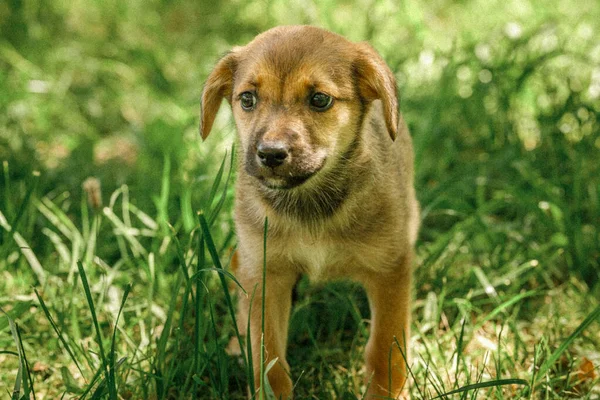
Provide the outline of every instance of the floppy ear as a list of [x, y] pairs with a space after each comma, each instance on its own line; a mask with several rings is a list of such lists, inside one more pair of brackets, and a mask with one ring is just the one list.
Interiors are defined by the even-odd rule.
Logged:
[[389, 135], [394, 141], [397, 135], [399, 119], [397, 91], [395, 77], [390, 69], [378, 53], [368, 43], [358, 43], [358, 56], [355, 62], [355, 68], [358, 78], [358, 86], [360, 95], [369, 102], [379, 98], [382, 102], [385, 120]]
[[214, 120], [222, 102], [223, 98], [230, 98], [232, 94], [233, 77], [237, 64], [237, 58], [235, 53], [231, 52], [221, 58], [208, 77], [203, 90], [201, 104], [201, 112], [200, 133], [203, 140], [207, 137], [211, 130]]

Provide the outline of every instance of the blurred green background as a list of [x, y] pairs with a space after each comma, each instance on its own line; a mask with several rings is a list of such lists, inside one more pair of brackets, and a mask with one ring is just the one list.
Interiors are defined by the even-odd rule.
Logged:
[[[83, 181], [92, 175], [101, 181], [104, 206], [114, 191], [127, 184], [130, 203], [161, 223], [164, 232], [147, 245], [156, 252], [169, 234], [167, 220], [182, 238], [197, 229], [196, 211], [211, 206], [210, 188], [223, 159], [236, 139], [229, 107], [221, 109], [211, 135], [203, 144], [198, 134], [199, 100], [204, 80], [219, 57], [234, 45], [243, 45], [265, 29], [281, 24], [309, 24], [324, 27], [356, 41], [367, 40], [380, 52], [397, 76], [402, 110], [411, 129], [416, 151], [416, 187], [422, 207], [422, 228], [419, 242], [416, 296], [421, 299], [443, 290], [438, 305], [452, 316], [486, 312], [486, 305], [476, 309], [444, 303], [447, 298], [485, 299], [487, 291], [470, 290], [490, 282], [502, 299], [518, 295], [521, 289], [540, 290], [555, 303], [554, 290], [559, 287], [559, 299], [568, 292], [561, 284], [573, 283], [584, 296], [573, 300], [582, 311], [573, 315], [579, 321], [597, 304], [600, 257], [600, 6], [597, 1], [547, 0], [316, 1], [66, 0], [6, 0], [0, 3], [0, 159], [4, 173], [0, 183], [0, 211], [19, 231], [45, 267], [61, 281], [67, 274], [45, 229], [51, 227], [32, 200], [46, 197], [77, 225], [85, 222]], [[41, 284], [5, 231], [0, 226], [0, 271], [7, 279], [0, 286], [0, 306], [9, 309], [17, 296], [32, 296], [31, 286]], [[113, 238], [113, 226], [107, 221], [101, 225], [96, 254], [110, 265], [129, 262], [122, 244]], [[232, 189], [228, 189], [215, 234], [224, 249], [233, 245], [231, 217]], [[297, 327], [310, 326], [318, 340], [320, 327], [307, 302], [291, 321]], [[164, 252], [157, 262], [158, 270], [173, 274], [176, 252]], [[532, 322], [531, 315], [543, 302], [531, 301], [517, 317]], [[133, 267], [115, 283], [119, 287], [136, 276]], [[165, 305], [171, 296], [156, 290], [154, 302]], [[429, 314], [417, 303], [417, 320]], [[304, 361], [304, 354], [291, 350], [291, 356]], [[314, 292], [300, 286], [307, 299]], [[50, 296], [62, 293], [45, 286]]]

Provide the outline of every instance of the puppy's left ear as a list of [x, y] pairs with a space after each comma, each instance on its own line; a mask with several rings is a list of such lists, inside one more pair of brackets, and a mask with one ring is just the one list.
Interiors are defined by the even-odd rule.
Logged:
[[398, 131], [399, 118], [398, 105], [398, 98], [395, 78], [392, 72], [380, 55], [368, 44], [363, 42], [355, 45], [358, 47], [358, 56], [354, 65], [356, 73], [358, 77], [358, 86], [361, 96], [369, 102], [378, 99], [382, 101], [383, 108], [386, 125], [390, 137], [395, 141]]
[[237, 67], [237, 57], [235, 51], [232, 51], [219, 60], [219, 61], [210, 74], [207, 79], [202, 93], [200, 133], [203, 140], [209, 135], [217, 113], [224, 97], [230, 100], [232, 94], [233, 76]]

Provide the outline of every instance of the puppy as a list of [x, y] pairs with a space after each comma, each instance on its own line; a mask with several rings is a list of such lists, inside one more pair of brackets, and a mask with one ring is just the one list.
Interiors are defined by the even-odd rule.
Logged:
[[[235, 217], [238, 240], [236, 275], [244, 288], [255, 297], [240, 296], [238, 323], [242, 325], [249, 320], [256, 383], [260, 382], [261, 305], [265, 304], [264, 325], [265, 364], [277, 359], [267, 378], [277, 398], [291, 398], [293, 386], [286, 355], [292, 289], [302, 273], [314, 280], [349, 278], [365, 286], [371, 310], [371, 330], [365, 354], [368, 387], [367, 398], [401, 396], [405, 385], [410, 319], [411, 265], [419, 221], [418, 208], [413, 185], [413, 156], [411, 139], [398, 107], [395, 78], [380, 56], [367, 43], [353, 43], [336, 34], [312, 26], [282, 26], [264, 32], [247, 45], [235, 48], [221, 59], [207, 79], [202, 96], [201, 134], [203, 139], [208, 136], [223, 98], [231, 104], [238, 133], [238, 174], [236, 190]], [[262, 293], [264, 220], [268, 217], [265, 297]]]

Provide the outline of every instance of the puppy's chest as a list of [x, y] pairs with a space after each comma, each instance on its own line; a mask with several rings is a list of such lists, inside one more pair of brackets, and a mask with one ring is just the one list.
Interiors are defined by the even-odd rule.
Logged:
[[298, 266], [303, 274], [308, 275], [311, 280], [315, 281], [331, 279], [341, 277], [350, 272], [344, 271], [342, 265], [350, 265], [354, 264], [352, 255], [348, 250], [344, 251], [344, 245], [340, 243], [320, 239], [308, 238], [302, 238], [299, 240], [289, 242], [286, 250], [287, 256], [293, 264]]

